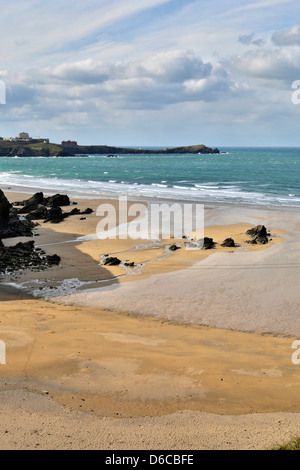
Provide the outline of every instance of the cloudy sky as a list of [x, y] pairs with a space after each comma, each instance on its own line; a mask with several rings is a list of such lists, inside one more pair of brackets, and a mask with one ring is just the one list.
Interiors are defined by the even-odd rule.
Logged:
[[84, 0], [11, 0], [1, 5], [1, 20], [0, 79], [6, 83], [7, 103], [0, 106], [0, 136], [13, 136], [24, 130], [35, 136], [47, 137], [56, 142], [66, 139], [78, 140], [81, 144], [142, 145], [172, 146], [204, 143], [211, 146], [245, 145], [260, 146], [300, 146], [300, 106], [292, 103], [292, 83], [300, 78], [300, 11], [300, 0]]

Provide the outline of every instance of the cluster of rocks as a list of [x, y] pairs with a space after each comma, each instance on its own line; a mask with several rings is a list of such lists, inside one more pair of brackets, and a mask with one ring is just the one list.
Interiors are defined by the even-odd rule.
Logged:
[[11, 247], [4, 247], [2, 240], [0, 240], [0, 275], [13, 273], [30, 268], [31, 271], [41, 271], [60, 264], [61, 258], [57, 255], [47, 255], [43, 250], [35, 249], [33, 240], [25, 243], [19, 243]]
[[22, 209], [19, 209], [19, 214], [25, 214], [37, 209], [39, 205], [50, 207], [54, 207], [69, 206], [71, 203], [69, 198], [67, 195], [63, 195], [57, 194], [53, 196], [49, 197], [44, 197], [44, 194], [42, 192], [38, 192], [31, 197], [27, 200], [22, 201], [13, 203], [16, 206], [23, 206]]
[[56, 224], [61, 222], [67, 218], [74, 215], [86, 215], [90, 214], [94, 211], [89, 208], [81, 212], [77, 207], [68, 212], [63, 212], [61, 208], [62, 207], [71, 205], [70, 198], [66, 195], [57, 194], [50, 197], [44, 197], [44, 193], [40, 192], [33, 195], [30, 199], [14, 203], [14, 206], [18, 207], [23, 206], [16, 211], [20, 215], [26, 214], [25, 219], [30, 222], [36, 220], [43, 220], [45, 224], [47, 222]]
[[[103, 266], [119, 266], [122, 262], [121, 260], [116, 257], [112, 257], [108, 255], [105, 255], [103, 260], [102, 263]], [[134, 267], [136, 263], [132, 262], [126, 262], [125, 261], [124, 266], [129, 267]]]
[[[252, 238], [245, 243], [254, 244], [261, 244], [263, 245], [268, 243], [270, 235], [264, 225], [259, 225], [247, 231], [246, 234]], [[217, 243], [213, 239], [208, 237], [191, 242], [185, 242], [184, 244], [186, 248], [198, 249], [202, 249], [206, 250], [213, 249]], [[222, 247], [231, 248], [237, 247], [235, 241], [231, 238], [226, 238], [221, 244]], [[178, 245], [174, 244], [168, 247], [170, 251], [176, 251], [181, 248]]]
[[32, 237], [33, 233], [34, 224], [30, 221], [25, 219], [21, 221], [16, 210], [12, 206], [7, 199], [1, 189], [0, 192], [0, 239], [18, 237]]
[[[247, 243], [254, 244], [265, 244], [269, 242], [269, 237], [270, 235], [267, 231], [266, 226], [260, 225], [247, 231], [246, 234], [251, 237], [251, 240], [248, 240]], [[213, 249], [217, 243], [213, 239], [208, 237], [204, 237], [203, 239], [199, 239], [194, 242], [184, 242], [185, 247], [196, 249], [201, 249], [206, 250]], [[103, 266], [118, 266], [123, 262], [119, 259], [108, 255], [104, 255], [102, 263]], [[226, 238], [220, 245], [226, 248], [233, 248], [237, 246], [235, 242], [232, 238]], [[168, 247], [169, 250], [174, 252], [182, 248], [175, 243]], [[133, 267], [135, 266], [135, 262], [127, 262], [123, 265]], [[182, 237], [185, 239], [188, 237]]]
[[2, 190], [0, 190], [0, 275], [7, 274], [22, 270], [29, 269], [33, 271], [39, 271], [47, 269], [53, 266], [59, 265], [60, 261], [60, 257], [56, 255], [50, 256], [43, 251], [34, 246], [35, 242], [31, 241], [24, 243], [18, 243], [14, 246], [6, 247], [3, 243], [2, 239], [21, 237], [33, 237], [33, 229], [36, 225], [31, 220], [24, 218], [20, 218], [19, 211], [10, 204]]
[[214, 248], [216, 244], [213, 239], [208, 237], [204, 237], [203, 239], [199, 239], [193, 242], [186, 242], [185, 245], [187, 248], [198, 249], [208, 250]]

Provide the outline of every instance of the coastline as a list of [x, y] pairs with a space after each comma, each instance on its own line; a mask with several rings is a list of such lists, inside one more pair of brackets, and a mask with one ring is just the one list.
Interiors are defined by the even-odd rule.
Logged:
[[[77, 305], [74, 298], [57, 298], [50, 301], [31, 299], [3, 301], [1, 315], [1, 339], [6, 341], [8, 346], [8, 365], [2, 368], [1, 383], [7, 383], [0, 395], [1, 402], [22, 420], [28, 411], [16, 411], [20, 394], [31, 403], [37, 400], [41, 405], [32, 418], [36, 426], [43, 418], [48, 423], [54, 422], [57, 411], [64, 409], [64, 418], [52, 439], [40, 433], [38, 441], [43, 448], [61, 446], [56, 437], [63, 431], [62, 426], [78, 418], [82, 424], [87, 447], [102, 447], [95, 439], [100, 431], [103, 448], [150, 448], [151, 444], [161, 446], [157, 448], [222, 448], [252, 448], [271, 447], [294, 436], [299, 426], [298, 369], [291, 361], [292, 334], [288, 337], [236, 331], [218, 328], [212, 323], [207, 327], [179, 321], [179, 318], [156, 317], [152, 314], [140, 315], [126, 306], [136, 302], [127, 296], [137, 287], [145, 305], [147, 301], [140, 283], [150, 287], [155, 276], [159, 277], [155, 289], [160, 285], [160, 293], [167, 290], [160, 277], [169, 278], [168, 298], [172, 297], [188, 271], [193, 269], [195, 259], [189, 260], [180, 252], [183, 265], [175, 268], [165, 259], [143, 278], [138, 276], [116, 280], [123, 268], [115, 267], [103, 270], [103, 280], [108, 276], [115, 307], [115, 312], [105, 302], [105, 288], [94, 306]], [[80, 223], [75, 216], [56, 226], [42, 226], [36, 244], [43, 244], [49, 240], [53, 245], [44, 248], [51, 254], [60, 246], [53, 244], [72, 239], [75, 243], [61, 245], [64, 254], [63, 263], [73, 261], [73, 272], [76, 265], [74, 253], [82, 259], [81, 272], [84, 280], [90, 281], [91, 266], [95, 267], [95, 277], [99, 278], [99, 257], [102, 251], [108, 251], [110, 241], [103, 247], [103, 241], [75, 242], [79, 236], [90, 234], [95, 220], [89, 219]], [[219, 263], [220, 257], [247, 256], [257, 265], [262, 255], [277, 258], [291, 252], [296, 258], [297, 248], [292, 232], [298, 223], [293, 210], [288, 212], [288, 218], [278, 225], [277, 211], [271, 211], [269, 218], [271, 229], [279, 232], [275, 242], [264, 248], [249, 247], [245, 250], [208, 253], [196, 262], [211, 267]], [[214, 205], [210, 209], [209, 228], [215, 237], [217, 226], [221, 237], [230, 233], [229, 227], [246, 227], [265, 220], [267, 209], [255, 215], [244, 208], [225, 214]], [[169, 438], [166, 431], [170, 422], [187, 432], [187, 439], [182, 442], [182, 432]], [[117, 240], [121, 252], [133, 257], [132, 242]], [[141, 426], [148, 440], [133, 439], [130, 428], [137, 429]], [[246, 438], [239, 439], [234, 429], [241, 430], [246, 425], [249, 431]], [[34, 439], [27, 430], [23, 445], [34, 446]], [[129, 431], [122, 441], [118, 440], [116, 427]], [[65, 439], [65, 448], [80, 446], [72, 432], [72, 445]], [[12, 445], [7, 436], [0, 439], [0, 448]], [[236, 437], [235, 443], [228, 443], [228, 428]], [[58, 270], [58, 282], [66, 276], [63, 268]], [[111, 444], [103, 437], [104, 429], [111, 434]], [[204, 426], [210, 443], [199, 430], [199, 426]], [[209, 271], [219, 277], [215, 269], [205, 268], [205, 278]], [[86, 207], [88, 200], [79, 200], [79, 207]], [[288, 220], [295, 220], [296, 225], [284, 226]], [[150, 290], [153, 311], [156, 300]], [[141, 255], [144, 261], [149, 254], [146, 249]], [[54, 272], [45, 271], [45, 281]], [[210, 291], [208, 295], [214, 302], [216, 298]], [[198, 277], [198, 272], [193, 271], [192, 278]], [[237, 224], [222, 224], [226, 220]], [[88, 265], [84, 274], [83, 263]], [[6, 193], [11, 198], [16, 195]], [[64, 305], [71, 300], [72, 305]]]

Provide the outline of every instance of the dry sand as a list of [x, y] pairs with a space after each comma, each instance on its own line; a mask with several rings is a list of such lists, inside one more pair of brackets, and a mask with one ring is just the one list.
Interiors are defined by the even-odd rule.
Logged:
[[35, 448], [36, 444], [41, 448], [161, 449], [242, 448], [262, 448], [271, 447], [295, 436], [299, 428], [300, 412], [299, 389], [299, 368], [291, 363], [291, 339], [257, 335], [169, 323], [154, 319], [128, 316], [121, 313], [50, 304], [41, 300], [4, 301], [1, 306], [1, 336], [7, 345], [7, 366], [1, 366], [1, 405], [0, 448]]
[[198, 412], [185, 411], [165, 416], [150, 418], [114, 419], [99, 419], [85, 413], [70, 411], [56, 404], [52, 400], [29, 393], [17, 392], [3, 392], [1, 397], [4, 403], [0, 407], [1, 427], [0, 450], [54, 449], [79, 450], [97, 449], [102, 450], [211, 450], [253, 450], [270, 449], [298, 434], [300, 423], [300, 416], [283, 413], [269, 415], [264, 414], [237, 416], [221, 416]]
[[[10, 289], [1, 289], [0, 338], [7, 344], [7, 365], [0, 366], [1, 402], [0, 449], [38, 448], [43, 449], [65, 448], [138, 449], [250, 449], [269, 448], [296, 436], [300, 425], [299, 368], [291, 363], [292, 343], [298, 333], [299, 317], [295, 316], [299, 302], [296, 259], [299, 247], [295, 231], [300, 228], [296, 214], [246, 209], [225, 212], [216, 206], [207, 212], [207, 234], [219, 241], [231, 235], [242, 245], [231, 253], [229, 249], [216, 250], [213, 255], [182, 250], [164, 259], [147, 263], [141, 272], [126, 276], [122, 267], [106, 269], [98, 265], [101, 254], [118, 252], [121, 259], [149, 261], [164, 253], [164, 246], [138, 252], [127, 251], [134, 247], [133, 241], [91, 241], [79, 244], [76, 237], [95, 233], [95, 217], [80, 222], [74, 217], [57, 226], [41, 227], [37, 240], [48, 252], [62, 254], [62, 267], [42, 274], [41, 279], [55, 283], [63, 279], [77, 277], [83, 281], [109, 280], [110, 290], [87, 292], [58, 300], [62, 304], [24, 298], [16, 298]], [[245, 229], [262, 221], [266, 222], [274, 233], [281, 233], [265, 250], [243, 246]], [[229, 330], [258, 330], [250, 326], [263, 317], [259, 330], [285, 328], [290, 337], [277, 336]], [[285, 306], [282, 321], [276, 308], [279, 297]], [[200, 310], [195, 291], [207, 294]], [[82, 201], [79, 205], [85, 208], [100, 201]], [[210, 325], [218, 325], [220, 329], [195, 325], [206, 322]], [[36, 277], [26, 274], [19, 280], [27, 281]], [[266, 271], [259, 269], [271, 264], [276, 267]], [[274, 303], [269, 304], [273, 285]], [[71, 300], [79, 305], [63, 305]], [[184, 320], [193, 324], [182, 324], [177, 320]], [[242, 298], [247, 309], [241, 310]], [[76, 242], [60, 244], [62, 240]], [[256, 316], [250, 316], [255, 306]]]

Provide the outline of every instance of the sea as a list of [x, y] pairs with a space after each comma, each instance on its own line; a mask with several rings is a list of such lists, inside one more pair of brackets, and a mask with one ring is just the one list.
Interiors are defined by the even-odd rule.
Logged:
[[84, 198], [109, 197], [116, 198], [121, 195], [129, 198], [192, 201], [231, 203], [251, 205], [300, 207], [300, 148], [254, 148], [220, 147], [220, 154], [189, 154], [177, 155], [173, 154], [121, 155], [116, 154], [116, 158], [107, 158], [107, 155], [98, 155], [48, 158], [42, 157], [0, 157], [0, 188], [4, 190], [11, 189], [28, 192], [37, 191], [66, 193]]

